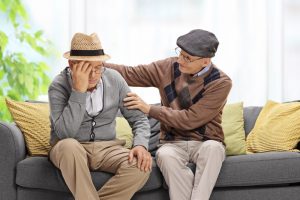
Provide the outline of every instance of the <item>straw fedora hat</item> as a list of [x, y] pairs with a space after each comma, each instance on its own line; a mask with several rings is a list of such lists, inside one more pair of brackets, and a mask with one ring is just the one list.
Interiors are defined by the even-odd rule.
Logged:
[[90, 34], [92, 35], [88, 35], [81, 33], [76, 33], [73, 37], [71, 43], [71, 50], [63, 54], [63, 57], [70, 60], [75, 60], [96, 61], [105, 61], [111, 58], [109, 55], [105, 54], [100, 41], [96, 33]]

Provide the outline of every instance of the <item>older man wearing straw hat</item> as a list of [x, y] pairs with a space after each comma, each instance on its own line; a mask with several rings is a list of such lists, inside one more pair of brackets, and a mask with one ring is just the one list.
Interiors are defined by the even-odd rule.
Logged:
[[[103, 62], [111, 58], [104, 51], [96, 34], [87, 35], [80, 33], [76, 33], [73, 37], [71, 44], [71, 50], [65, 53], [64, 57], [68, 59], [69, 65], [59, 75], [55, 77], [49, 88], [50, 115], [51, 127], [51, 136], [50, 143], [52, 148], [49, 154], [50, 159], [56, 167], [60, 169], [64, 179], [68, 187], [76, 200], [113, 200], [123, 200], [130, 199], [136, 191], [140, 189], [148, 179], [152, 163], [152, 158], [147, 150], [150, 133], [150, 129], [148, 121], [145, 115], [140, 110], [129, 110], [124, 107], [123, 100], [130, 91], [128, 86], [119, 73], [111, 69], [107, 69], [103, 67]], [[133, 147], [131, 150], [124, 148], [125, 141], [116, 139], [115, 124], [116, 126], [115, 118], [119, 109], [132, 127], [134, 136]], [[96, 190], [91, 179], [90, 170], [99, 170], [109, 172], [115, 174], [99, 191]]]

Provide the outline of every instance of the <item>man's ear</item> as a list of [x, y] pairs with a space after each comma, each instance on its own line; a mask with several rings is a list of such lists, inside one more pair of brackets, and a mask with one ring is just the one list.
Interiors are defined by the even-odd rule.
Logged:
[[68, 60], [68, 63], [71, 70], [72, 68], [72, 61], [70, 60]]
[[210, 64], [211, 60], [210, 58], [204, 58], [204, 65], [206, 66]]

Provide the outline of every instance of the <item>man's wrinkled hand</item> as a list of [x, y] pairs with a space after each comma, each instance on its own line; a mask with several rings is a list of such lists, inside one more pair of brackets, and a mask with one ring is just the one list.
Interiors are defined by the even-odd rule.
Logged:
[[129, 155], [129, 162], [131, 163], [136, 156], [137, 160], [137, 166], [140, 170], [145, 172], [150, 171], [151, 171], [152, 167], [152, 158], [150, 153], [142, 146], [136, 146], [130, 150]]
[[126, 109], [138, 109], [144, 113], [147, 114], [149, 113], [151, 105], [145, 103], [137, 94], [133, 93], [128, 93], [126, 98], [124, 98], [124, 106], [128, 108]]
[[89, 82], [89, 75], [92, 69], [92, 67], [88, 62], [80, 61], [82, 62], [72, 64], [72, 69], [71, 67], [72, 73], [73, 89], [74, 89], [79, 92], [86, 92], [88, 88]]

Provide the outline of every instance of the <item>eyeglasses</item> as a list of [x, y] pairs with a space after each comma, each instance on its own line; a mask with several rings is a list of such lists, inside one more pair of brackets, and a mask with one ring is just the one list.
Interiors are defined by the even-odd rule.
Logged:
[[104, 67], [96, 67], [92, 69], [90, 73], [92, 74], [93, 73], [98, 74], [102, 74], [104, 71]]
[[176, 47], [175, 49], [175, 53], [179, 56], [177, 57], [182, 57], [185, 62], [187, 63], [191, 63], [197, 60], [203, 59], [204, 58], [200, 57], [194, 60], [191, 60], [191, 58], [182, 54], [181, 51], [182, 50], [178, 47]]
[[[91, 74], [96, 73], [94, 74], [99, 74], [103, 73], [105, 69], [102, 64], [100, 65], [99, 65], [93, 68], [90, 73]], [[74, 65], [79, 63], [79, 61], [71, 61], [71, 64]]]

